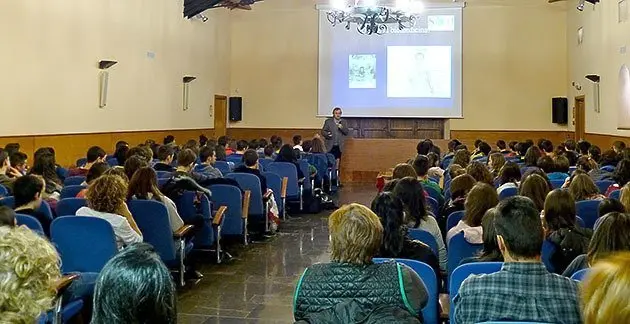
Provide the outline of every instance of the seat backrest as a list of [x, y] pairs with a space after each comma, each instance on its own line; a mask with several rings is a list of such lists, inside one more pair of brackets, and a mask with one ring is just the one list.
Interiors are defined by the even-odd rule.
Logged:
[[287, 188], [287, 196], [299, 196], [299, 185], [297, 175], [297, 169], [295, 165], [291, 163], [285, 162], [275, 162], [268, 165], [267, 172], [277, 173], [281, 178], [286, 177], [288, 179]]
[[585, 200], [576, 202], [576, 213], [584, 222], [585, 227], [588, 228], [593, 229], [594, 225], [596, 221], [599, 216], [599, 204], [602, 202], [599, 200]]
[[262, 174], [265, 178], [267, 183], [267, 187], [274, 192], [274, 200], [275, 200], [280, 212], [282, 213], [282, 199], [281, 195], [282, 187], [282, 178], [278, 175], [274, 173], [270, 172], [263, 172]]
[[48, 202], [44, 200], [43, 200], [38, 210], [40, 212], [46, 216], [52, 221], [54, 217], [54, 215], [50, 206]]
[[616, 183], [614, 182], [616, 181], [608, 180], [602, 180], [598, 181], [594, 181], [597, 186], [600, 192], [600, 193], [605, 194], [610, 186]]
[[452, 273], [458, 266], [463, 259], [474, 256], [483, 248], [483, 244], [472, 244], [466, 241], [466, 240], [462, 231], [451, 238], [448, 243], [447, 256], [447, 269], [450, 277]]
[[578, 216], [576, 216], [576, 222], [580, 227], [584, 228], [585, 226], [585, 224], [582, 218]]
[[24, 225], [33, 231], [43, 236], [44, 234], [43, 226], [41, 224], [35, 217], [29, 215], [19, 214], [20, 213], [16, 214], [16, 221], [18, 226]]
[[86, 188], [87, 188], [87, 186], [81, 185], [71, 185], [63, 187], [60, 196], [61, 199], [70, 198], [75, 198], [80, 191]]
[[9, 193], [7, 188], [5, 186], [1, 185], [0, 186], [0, 197], [3, 197], [8, 196]]
[[156, 171], [156, 174], [158, 179], [165, 178], [170, 178], [172, 174], [172, 172], [166, 171]]
[[73, 176], [65, 178], [64, 182], [64, 186], [77, 185], [81, 185], [86, 179], [86, 177], [84, 176]]
[[447, 227], [446, 231], [448, 232], [451, 228], [455, 227], [462, 219], [465, 213], [465, 211], [458, 211], [451, 213], [447, 218]]
[[614, 172], [615, 168], [616, 167], [609, 165], [605, 165], [607, 166], [602, 166], [600, 169], [604, 171], [610, 172]]
[[80, 198], [66, 198], [61, 200], [57, 203], [56, 210], [58, 216], [73, 216], [77, 213], [75, 212], [82, 207], [87, 206], [87, 202], [86, 199]]
[[87, 158], [79, 158], [76, 162], [76, 166], [79, 167], [84, 166], [87, 162]]
[[308, 159], [309, 163], [313, 165], [316, 169], [318, 178], [323, 179], [327, 179], [329, 178], [328, 171], [328, 159], [326, 155], [327, 154], [319, 153], [315, 153], [308, 155], [307, 159]]
[[609, 198], [613, 199], [620, 200], [620, 198], [621, 190], [616, 190], [612, 191], [609, 195]]
[[12, 196], [5, 196], [7, 197], [0, 198], [0, 205], [3, 206], [10, 207], [8, 208], [14, 209], [15, 207], [15, 198]]
[[426, 201], [428, 205], [431, 209], [432, 214], [435, 216], [439, 215], [439, 204], [437, 200], [431, 197], [426, 197]]
[[229, 165], [228, 162], [224, 161], [216, 161], [214, 165], [214, 167], [218, 169], [224, 176], [232, 172], [232, 170]]
[[463, 281], [471, 275], [488, 274], [494, 273], [500, 271], [503, 264], [502, 262], [476, 262], [474, 263], [468, 263], [457, 267], [449, 277], [449, 297], [451, 301], [450, 306], [450, 314], [449, 319], [451, 324], [455, 324], [455, 318], [454, 314], [455, 308], [454, 299], [460, 288]]
[[51, 240], [59, 252], [62, 262], [62, 272], [100, 272], [103, 267], [107, 262], [111, 258], [118, 252], [114, 232], [110, 223], [101, 218], [95, 217], [85, 217], [63, 216], [55, 219], [51, 225]]
[[587, 274], [590, 269], [586, 268], [588, 269], [583, 269], [576, 272], [571, 276], [571, 279], [579, 281], [583, 281], [584, 278]]
[[269, 159], [259, 158], [259, 165], [266, 171], [269, 164], [274, 162], [273, 160]]
[[404, 259], [373, 258], [373, 263], [383, 263], [392, 260], [406, 265], [416, 272], [424, 284], [427, 291], [428, 297], [427, 305], [422, 309], [422, 313], [424, 321], [423, 323], [430, 324], [439, 324], [439, 314], [438, 310], [439, 306], [439, 289], [438, 287], [437, 276], [431, 267], [425, 263], [416, 260]]
[[566, 180], [550, 180], [550, 181], [554, 190], [555, 189], [561, 188], [565, 181]]
[[260, 185], [260, 181], [257, 176], [251, 174], [243, 173], [232, 173], [225, 177], [228, 178], [233, 179], [237, 181], [242, 190], [251, 191], [251, 197], [248, 215], [264, 215], [264, 208], [261, 189]]
[[552, 262], [551, 263], [551, 258], [552, 256], [555, 252], [556, 247], [554, 243], [553, 243], [547, 239], [545, 239], [542, 246], [541, 253], [541, 260], [549, 272], [553, 273], [555, 272], [555, 268]]
[[503, 200], [510, 197], [518, 195], [518, 188], [505, 188], [500, 192], [499, 197], [500, 198], [498, 199]]
[[152, 245], [164, 262], [169, 262], [176, 259], [177, 248], [173, 239], [173, 234], [166, 206], [160, 202], [152, 200], [130, 200], [127, 205], [143, 236], [143, 241]]
[[119, 165], [119, 162], [117, 158], [115, 157], [111, 157], [113, 158], [108, 158], [106, 162], [110, 167], [114, 167]]
[[219, 184], [208, 186], [212, 193], [211, 199], [215, 208], [226, 205], [227, 209], [223, 217], [223, 224], [220, 232], [225, 235], [243, 235], [244, 231], [242, 215], [243, 203], [241, 191], [238, 187], [231, 185]]
[[312, 184], [310, 180], [310, 167], [308, 162], [306, 159], [302, 159], [298, 161], [300, 168], [305, 177], [304, 184], [303, 183], [304, 189], [305, 190], [312, 190]]
[[420, 229], [409, 229], [408, 231], [408, 235], [411, 239], [420, 241], [424, 243], [429, 246], [436, 256], [438, 256], [438, 246], [437, 242], [435, 238], [430, 232]]

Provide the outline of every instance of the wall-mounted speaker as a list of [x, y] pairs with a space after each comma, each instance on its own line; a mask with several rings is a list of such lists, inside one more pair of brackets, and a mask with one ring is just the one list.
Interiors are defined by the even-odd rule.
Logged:
[[558, 124], [568, 124], [568, 99], [564, 97], [556, 97], [552, 99], [552, 122]]
[[242, 119], [242, 97], [230, 97], [229, 100], [229, 120], [232, 121], [241, 121]]

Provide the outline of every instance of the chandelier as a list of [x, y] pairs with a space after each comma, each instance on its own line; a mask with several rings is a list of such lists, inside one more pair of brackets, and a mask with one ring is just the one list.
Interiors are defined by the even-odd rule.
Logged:
[[354, 5], [348, 5], [345, 0], [341, 0], [333, 2], [333, 8], [326, 13], [328, 21], [334, 26], [340, 25], [344, 25], [347, 30], [351, 29], [354, 23], [358, 32], [365, 35], [380, 35], [388, 33], [390, 28], [395, 28], [401, 30], [415, 26], [416, 16], [423, 8], [422, 3], [416, 0], [398, 0], [394, 6], [376, 5], [375, 1], [364, 1], [354, 0]]

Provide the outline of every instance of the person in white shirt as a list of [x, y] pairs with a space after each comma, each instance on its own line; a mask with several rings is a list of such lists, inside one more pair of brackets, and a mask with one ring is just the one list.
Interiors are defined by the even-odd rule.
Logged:
[[88, 206], [80, 208], [75, 214], [79, 216], [98, 217], [104, 219], [110, 223], [116, 237], [117, 246], [120, 249], [131, 244], [143, 241], [143, 236], [125, 202], [127, 195], [127, 186], [124, 181], [120, 176], [112, 175], [103, 175], [94, 181], [88, 189], [86, 195]]
[[300, 152], [304, 152], [302, 145], [303, 144], [301, 135], [296, 135], [294, 136], [293, 137], [293, 144], [294, 144], [293, 148], [294, 150], [296, 149], [300, 151]]

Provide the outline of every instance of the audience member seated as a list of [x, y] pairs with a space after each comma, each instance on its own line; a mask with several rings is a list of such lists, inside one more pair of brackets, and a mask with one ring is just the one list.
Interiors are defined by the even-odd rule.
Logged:
[[[427, 156], [428, 162], [429, 160], [429, 165], [428, 176], [434, 178], [438, 179], [443, 177], [444, 173], [444, 170], [439, 166], [440, 164], [440, 159], [439, 154], [438, 154], [434, 152], [430, 152]], [[434, 148], [439, 148], [436, 146], [434, 146]]]
[[150, 245], [143, 243], [138, 243], [130, 246], [116, 255], [105, 266], [97, 279], [94, 297], [94, 309], [91, 322], [93, 324], [155, 323], [160, 324], [177, 323], [176, 296], [176, 291], [169, 271]]
[[163, 203], [166, 207], [169, 216], [170, 222], [173, 232], [178, 231], [184, 224], [184, 223], [178, 212], [176, 205], [172, 200], [161, 193], [158, 188], [156, 171], [149, 167], [143, 167], [135, 172], [129, 183], [127, 196], [127, 200], [135, 199], [150, 200], [155, 200]]
[[630, 159], [624, 159], [619, 162], [616, 167], [613, 174], [613, 180], [616, 182], [608, 188], [606, 192], [606, 197], [613, 191], [618, 190], [630, 181]]
[[561, 274], [572, 261], [578, 256], [586, 252], [590, 239], [593, 234], [592, 230], [579, 227], [576, 220], [576, 212], [575, 201], [572, 196], [567, 190], [559, 189], [555, 189], [548, 194], [546, 199], [542, 216], [546, 239], [555, 246], [555, 250], [550, 259], [552, 265], [555, 272]]
[[529, 198], [516, 196], [509, 198], [498, 204], [495, 219], [498, 245], [506, 261], [499, 272], [482, 275], [472, 275], [463, 282], [454, 301], [455, 318], [458, 323], [478, 323], [488, 321], [527, 321], [547, 323], [574, 324], [581, 323], [578, 283], [568, 278], [549, 273], [541, 261], [540, 255], [543, 242], [543, 230], [537, 208]]
[[591, 143], [585, 140], [580, 140], [577, 144], [577, 149], [579, 154], [581, 155], [588, 156], [588, 150], [590, 149], [591, 145]]
[[294, 152], [292, 148], [289, 144], [284, 144], [286, 145], [282, 145], [275, 160], [275, 162], [283, 162], [290, 163], [294, 164], [297, 170], [297, 176], [299, 180], [304, 179], [305, 175], [303, 173], [295, 156]]
[[407, 177], [417, 178], [417, 174], [413, 167], [409, 164], [405, 163], [400, 163], [395, 166], [395, 167], [392, 172], [392, 179], [401, 179]]
[[190, 139], [192, 140], [188, 140], [182, 147], [182, 150], [187, 149], [189, 149], [192, 150], [197, 156], [199, 152], [199, 145], [196, 140]]
[[492, 150], [491, 146], [487, 143], [482, 141], [477, 145], [475, 145], [477, 149], [473, 153], [471, 157], [473, 160], [477, 158], [483, 157], [487, 157], [491, 151]]
[[456, 177], [460, 175], [466, 174], [466, 170], [461, 166], [459, 164], [455, 164], [453, 163], [448, 167], [447, 172], [450, 178], [450, 179], [454, 179]]
[[120, 177], [127, 186], [129, 182], [129, 178], [128, 178], [124, 167], [119, 166], [115, 166], [108, 169], [102, 174], [105, 175], [112, 175]]
[[145, 149], [144, 147], [137, 146], [139, 147], [134, 147], [130, 149], [127, 153], [125, 163], [126, 163], [129, 158], [133, 156], [135, 156], [139, 157], [148, 163], [151, 163], [153, 159], [153, 154], [151, 149], [149, 148]]
[[446, 249], [442, 235], [437, 222], [435, 218], [431, 216], [427, 210], [428, 208], [423, 192], [423, 187], [420, 181], [414, 178], [409, 177], [400, 179], [392, 191], [393, 194], [403, 202], [406, 214], [405, 222], [412, 228], [418, 228], [426, 231], [432, 234], [438, 245], [438, 255], [441, 269], [446, 269], [447, 256]]
[[470, 191], [465, 202], [465, 213], [463, 217], [456, 226], [450, 229], [447, 234], [446, 241], [448, 243], [452, 237], [463, 231], [465, 240], [472, 244], [479, 244], [483, 243], [483, 230], [481, 226], [483, 217], [488, 210], [496, 206], [498, 202], [498, 196], [494, 187], [484, 183], [477, 183]]
[[7, 152], [3, 150], [0, 150], [0, 185], [3, 185], [8, 191], [10, 195], [13, 190], [13, 186], [16, 178], [22, 175], [17, 169], [11, 167], [9, 156]]
[[472, 176], [476, 181], [484, 183], [494, 187], [494, 183], [492, 175], [486, 166], [480, 162], [476, 161], [472, 161], [466, 168], [466, 173]]
[[[312, 144], [310, 152], [316, 154], [325, 154], [327, 153], [327, 149], [323, 140], [319, 137], [314, 137], [312, 141]], [[330, 168], [334, 165], [329, 165]]]
[[499, 185], [496, 192], [500, 195], [502, 191], [508, 188], [519, 188], [519, 185], [521, 177], [521, 172], [520, 168], [517, 163], [511, 162], [507, 162], [500, 170], [498, 179]]
[[551, 187], [546, 179], [542, 176], [538, 174], [531, 174], [525, 177], [520, 186], [519, 191], [519, 195], [527, 197], [531, 199], [538, 210], [541, 211], [544, 209], [544, 203], [547, 195], [550, 191]]
[[531, 146], [527, 151], [524, 156], [524, 160], [525, 167], [523, 171], [523, 173], [525, 173], [533, 169], [538, 169], [537, 163], [539, 158], [543, 155], [539, 148], [535, 146]]
[[311, 152], [312, 146], [312, 140], [308, 139], [306, 140], [304, 140], [302, 144], [303, 152], [305, 154], [309, 154], [313, 152]]
[[468, 263], [481, 262], [503, 262], [504, 260], [498, 245], [496, 231], [494, 226], [494, 222], [496, 214], [496, 208], [490, 208], [484, 215], [481, 226], [483, 230], [483, 248], [477, 256], [470, 257], [465, 259], [460, 262], [460, 265]]
[[102, 162], [106, 162], [107, 155], [105, 151], [100, 147], [96, 146], [93, 146], [88, 149], [86, 156], [87, 160], [86, 165], [78, 166], [75, 168], [71, 168], [68, 172], [68, 177], [75, 176], [86, 176], [89, 170], [94, 163]]
[[264, 195], [267, 191], [267, 187], [266, 178], [262, 174], [259, 169], [258, 154], [254, 150], [250, 149], [245, 151], [243, 157], [243, 164], [234, 169], [234, 173], [246, 173], [254, 175], [260, 180], [261, 188], [261, 193]]
[[[267, 139], [263, 138], [260, 138], [258, 142], [258, 146], [256, 150], [258, 154], [264, 154], [264, 149], [268, 144], [268, 143]], [[305, 150], [305, 151], [309, 152], [306, 150]]]
[[456, 151], [451, 162], [451, 165], [456, 164], [463, 168], [466, 168], [470, 162], [470, 154], [467, 150], [463, 149], [461, 149]]
[[[94, 163], [88, 172], [86, 176], [86, 180], [83, 185], [89, 186], [96, 179], [102, 175], [108, 170], [110, 169], [109, 165], [107, 163], [103, 162], [96, 162], [98, 163]], [[76, 196], [76, 198], [85, 198], [85, 194], [87, 193], [87, 187], [86, 189], [82, 189]]]
[[17, 226], [16, 215], [15, 211], [10, 208], [6, 206], [0, 206], [0, 227], [6, 226], [10, 227], [14, 227]]
[[507, 146], [506, 142], [503, 140], [498, 140], [496, 143], [497, 149], [500, 151], [498, 152], [504, 155], [504, 156], [509, 157], [513, 156], [512, 148]]
[[630, 280], [629, 276], [630, 262], [630, 253], [625, 252], [615, 254], [595, 264], [586, 276], [582, 286], [581, 293], [583, 308], [583, 324], [630, 323], [630, 315], [628, 311], [627, 301], [630, 297]]
[[201, 164], [203, 167], [199, 172], [206, 175], [212, 179], [220, 178], [224, 177], [221, 171], [214, 167], [215, 162], [217, 161], [215, 151], [215, 146], [204, 146], [200, 148], [200, 154], [199, 156]]
[[126, 175], [128, 179], [132, 178], [135, 172], [141, 168], [149, 166], [149, 162], [143, 157], [139, 155], [133, 155], [128, 157], [125, 163], [124, 170]]
[[[272, 144], [270, 144], [265, 147], [263, 153], [264, 155], [264, 159], [272, 160], [276, 159], [274, 157], [274, 148]], [[317, 152], [313, 152], [311, 153], [315, 153]]]
[[600, 222], [595, 230], [588, 246], [587, 252], [576, 257], [563, 272], [563, 276], [570, 277], [576, 272], [580, 270], [589, 268], [598, 261], [607, 257], [617, 252], [624, 251], [630, 251], [630, 234], [627, 229], [630, 228], [630, 215], [622, 212], [613, 212], [602, 215]]
[[243, 140], [239, 140], [236, 144], [236, 151], [230, 156], [241, 157], [242, 157], [247, 149], [249, 148], [249, 144], [247, 141]]
[[541, 153], [544, 155], [549, 156], [553, 156], [554, 152], [554, 147], [553, 143], [549, 140], [547, 139], [545, 139], [541, 141], [539, 148], [541, 149]]
[[177, 167], [173, 174], [175, 177], [180, 176], [184, 176], [188, 177], [193, 180], [200, 187], [204, 187], [209, 185], [213, 183], [213, 179], [209, 176], [198, 172], [193, 171], [197, 158], [194, 152], [190, 149], [186, 149], [179, 152], [177, 163]]
[[167, 145], [163, 145], [159, 147], [157, 155], [159, 162], [153, 165], [153, 168], [157, 171], [162, 171], [173, 172], [175, 168], [172, 165], [174, 157], [174, 150], [171, 146]]
[[[593, 160], [594, 162], [598, 163], [600, 162], [602, 157], [602, 153], [601, 149], [597, 146], [596, 145], [592, 145], [588, 150], [588, 155], [589, 159]], [[615, 154], [617, 153], [616, 151]]]
[[384, 231], [383, 236], [383, 240], [377, 256], [384, 258], [400, 258], [416, 260], [427, 264], [432, 267], [437, 277], [439, 278], [440, 272], [440, 268], [438, 258], [428, 245], [419, 241], [410, 239], [407, 233], [407, 228], [404, 224], [404, 205], [400, 199], [390, 192], [385, 192], [379, 194], [372, 202], [371, 209], [379, 218]]
[[571, 184], [569, 186], [569, 190], [572, 195], [576, 201], [591, 200], [602, 200], [606, 198], [604, 195], [600, 194], [599, 188], [595, 184], [591, 178], [587, 175], [583, 174], [578, 174], [571, 180]]
[[103, 175], [94, 181], [90, 186], [86, 195], [88, 207], [81, 207], [76, 213], [77, 216], [85, 216], [103, 218], [111, 224], [115, 234], [117, 243], [119, 249], [134, 243], [142, 242], [143, 238], [141, 233], [126, 204], [127, 192], [127, 186], [121, 177], [112, 175]]
[[606, 198], [600, 202], [598, 210], [600, 217], [599, 216], [594, 225], [593, 229], [596, 230], [603, 220], [605, 215], [613, 212], [626, 213], [627, 210], [622, 203], [622, 202], [616, 199]]
[[129, 144], [125, 145], [121, 145], [120, 147], [117, 147], [115, 152], [114, 153], [114, 157], [116, 158], [118, 167], [119, 166], [124, 166], [126, 159], [128, 153], [130, 149], [128, 145]]
[[446, 229], [447, 219], [450, 214], [455, 212], [464, 210], [466, 206], [464, 206], [466, 198], [470, 191], [476, 183], [476, 180], [471, 176], [467, 174], [463, 174], [456, 177], [451, 181], [450, 188], [451, 195], [449, 199], [441, 209], [438, 217], [436, 217], [443, 237], [446, 237]]
[[554, 165], [553, 172], [548, 173], [549, 180], [566, 180], [569, 176], [569, 172], [570, 168], [569, 161], [566, 156], [560, 155], [555, 157], [554, 156], [553, 165]]
[[430, 187], [438, 193], [437, 197], [432, 197], [437, 200], [439, 206], [444, 206], [444, 197], [441, 190], [440, 185], [429, 179], [428, 172], [430, 167], [428, 158], [424, 155], [418, 155], [414, 160], [412, 165], [416, 173], [418, 178], [422, 184], [423, 187]]
[[302, 145], [303, 144], [302, 137], [301, 135], [294, 135], [292, 141], [293, 139], [293, 149], [296, 149], [302, 152], [304, 152]]
[[54, 247], [44, 238], [23, 226], [18, 227], [0, 226], [0, 281], [0, 318], [3, 323], [36, 323], [36, 319], [44, 312], [49, 310], [56, 294], [55, 289], [56, 282], [61, 278], [59, 257]]
[[506, 163], [505, 156], [501, 153], [492, 153], [489, 157], [488, 162], [488, 166], [493, 179], [497, 178], [499, 175], [501, 169], [505, 164]]
[[427, 303], [427, 292], [422, 281], [415, 272], [406, 266], [395, 262], [374, 264], [371, 259], [376, 256], [381, 246], [383, 235], [383, 228], [377, 216], [366, 207], [358, 204], [350, 204], [342, 207], [330, 215], [328, 222], [330, 234], [331, 262], [312, 265], [304, 271], [295, 290], [294, 315], [295, 320], [311, 323], [330, 322], [340, 321], [349, 323], [362, 322], [373, 322], [392, 323], [396, 322], [419, 323], [414, 318]]
[[537, 167], [539, 168], [547, 174], [551, 174], [555, 169], [554, 162], [552, 157], [547, 155], [544, 155], [538, 159], [537, 163]]
[[45, 187], [45, 183], [41, 177], [33, 175], [27, 175], [16, 179], [14, 187], [15, 212], [19, 214], [23, 214], [32, 216], [38, 220], [42, 226], [45, 234], [49, 237], [51, 220], [47, 215], [39, 211]]
[[613, 150], [609, 150], [604, 152], [599, 163], [599, 167], [594, 168], [587, 174], [591, 177], [593, 181], [609, 180], [613, 180], [613, 172], [601, 169], [604, 167], [616, 167], [619, 162], [618, 156]]
[[6, 174], [11, 177], [14, 178], [27, 173], [28, 165], [28, 157], [25, 153], [21, 152], [13, 152], [9, 158], [11, 167], [19, 172], [14, 172], [9, 172], [3, 173], [0, 170], [0, 174]]

